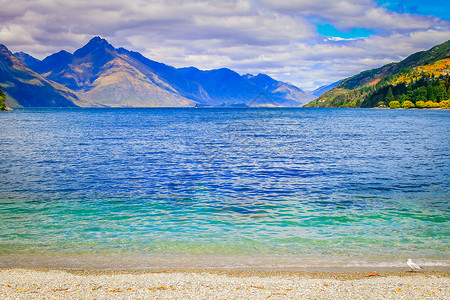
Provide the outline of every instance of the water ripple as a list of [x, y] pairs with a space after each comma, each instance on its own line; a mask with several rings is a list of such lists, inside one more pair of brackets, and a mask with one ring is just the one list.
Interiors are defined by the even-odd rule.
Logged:
[[450, 207], [449, 200], [450, 120], [448, 111], [416, 111], [292, 109], [42, 109], [38, 110], [22, 110], [0, 115], [0, 185], [0, 254], [23, 253], [88, 253], [205, 254], [293, 255], [304, 257], [343, 255], [359, 257], [380, 253], [397, 257], [413, 255], [438, 259], [448, 259]]

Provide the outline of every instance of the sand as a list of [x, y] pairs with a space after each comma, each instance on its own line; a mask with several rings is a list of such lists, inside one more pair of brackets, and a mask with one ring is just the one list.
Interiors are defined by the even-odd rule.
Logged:
[[248, 271], [218, 271], [196, 270], [160, 271], [93, 271], [71, 270], [31, 269], [12, 268], [14, 269], [0, 269], [0, 299], [450, 299], [450, 273], [436, 271], [406, 272], [282, 272]]

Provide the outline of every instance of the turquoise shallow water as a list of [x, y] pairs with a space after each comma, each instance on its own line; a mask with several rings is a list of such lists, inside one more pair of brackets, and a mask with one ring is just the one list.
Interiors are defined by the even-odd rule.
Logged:
[[29, 109], [0, 114], [0, 266], [49, 264], [53, 261], [64, 267], [78, 266], [80, 260], [111, 266], [127, 262], [136, 267], [145, 267], [145, 263], [156, 265], [174, 261], [209, 266], [202, 258], [207, 257], [210, 265], [230, 266], [243, 265], [297, 266], [324, 263], [339, 265], [396, 265], [409, 256], [429, 265], [449, 265], [450, 169], [450, 111], [338, 109], [256, 109]]

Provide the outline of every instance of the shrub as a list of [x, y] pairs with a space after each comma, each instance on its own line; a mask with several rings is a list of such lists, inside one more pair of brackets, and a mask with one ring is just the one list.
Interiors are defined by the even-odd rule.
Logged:
[[439, 103], [436, 103], [431, 101], [427, 101], [426, 103], [425, 101], [425, 107], [428, 108], [435, 108], [440, 107]]
[[400, 101], [393, 101], [389, 102], [389, 107], [392, 108], [400, 108], [401, 106], [399, 102]]
[[411, 101], [407, 100], [402, 104], [403, 109], [404, 108], [414, 108], [415, 106]]
[[439, 106], [442, 108], [450, 108], [450, 99], [448, 100], [444, 100], [439, 103]]
[[416, 103], [416, 107], [419, 108], [424, 108], [425, 106], [425, 102], [423, 101], [417, 101]]

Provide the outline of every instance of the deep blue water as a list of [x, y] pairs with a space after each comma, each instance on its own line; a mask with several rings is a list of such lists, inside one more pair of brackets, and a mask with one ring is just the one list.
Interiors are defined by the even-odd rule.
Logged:
[[303, 259], [302, 263], [337, 260], [343, 264], [379, 262], [395, 263], [409, 257], [421, 259], [423, 263], [448, 265], [450, 258], [450, 111], [426, 110], [308, 109], [174, 109], [24, 109], [0, 114], [0, 265], [11, 265], [11, 257], [96, 255], [100, 257], [113, 254], [128, 257], [138, 255], [175, 257], [208, 256]]

